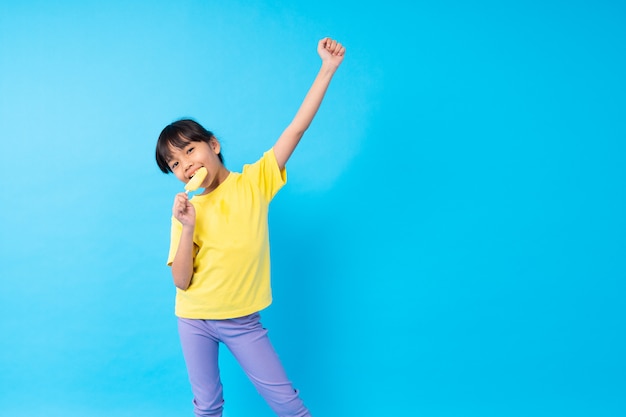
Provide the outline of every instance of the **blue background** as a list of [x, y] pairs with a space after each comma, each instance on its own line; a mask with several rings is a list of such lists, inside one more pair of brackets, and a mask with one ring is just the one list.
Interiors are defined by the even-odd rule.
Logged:
[[[172, 197], [183, 188], [174, 177], [162, 175], [153, 160], [154, 145], [161, 128], [177, 118], [191, 116], [217, 133], [229, 168], [236, 171], [270, 147], [292, 117], [320, 66], [315, 46], [321, 37], [333, 36], [349, 49], [317, 116], [289, 164], [289, 182], [273, 202], [271, 213], [274, 303], [262, 317], [292, 379], [315, 416], [626, 416], [626, 184], [626, 5], [617, 1], [348, 1], [284, 2], [208, 1], [21, 1], [0, 4], [0, 183], [2, 188], [0, 254], [0, 416], [191, 416], [190, 393], [173, 315], [174, 288], [166, 265]], [[273, 415], [226, 350], [221, 357], [227, 417]]]

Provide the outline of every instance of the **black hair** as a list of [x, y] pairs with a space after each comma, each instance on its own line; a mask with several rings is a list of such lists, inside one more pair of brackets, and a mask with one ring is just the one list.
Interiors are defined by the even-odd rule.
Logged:
[[[191, 142], [201, 142], [210, 143], [211, 139], [216, 139], [212, 132], [207, 130], [197, 122], [191, 119], [181, 119], [170, 124], [164, 128], [159, 136], [156, 147], [156, 162], [162, 172], [167, 173], [173, 172], [169, 166], [168, 161], [171, 157], [170, 147], [182, 149]], [[224, 161], [221, 152], [217, 155], [223, 165]]]

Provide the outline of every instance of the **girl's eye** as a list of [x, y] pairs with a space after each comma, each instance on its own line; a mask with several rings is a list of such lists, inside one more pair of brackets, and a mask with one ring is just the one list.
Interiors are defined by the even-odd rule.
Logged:
[[191, 148], [188, 148], [187, 152], [188, 154], [192, 152], [194, 149], [194, 147], [189, 147]]
[[175, 162], [171, 164], [171, 168], [172, 170], [176, 168], [178, 166], [178, 162]]

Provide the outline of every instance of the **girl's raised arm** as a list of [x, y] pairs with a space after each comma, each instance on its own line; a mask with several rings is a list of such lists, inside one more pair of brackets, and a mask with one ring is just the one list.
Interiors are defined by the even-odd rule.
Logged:
[[335, 40], [329, 38], [325, 38], [319, 41], [317, 50], [322, 60], [322, 65], [314, 81], [292, 121], [278, 139], [273, 148], [280, 169], [283, 169], [303, 135], [310, 125], [320, 105], [335, 72], [343, 60], [345, 52], [345, 48]]

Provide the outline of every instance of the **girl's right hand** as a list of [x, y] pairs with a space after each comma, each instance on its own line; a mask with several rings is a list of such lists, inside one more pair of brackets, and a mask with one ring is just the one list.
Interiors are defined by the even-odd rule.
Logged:
[[346, 50], [346, 48], [340, 43], [330, 38], [327, 37], [322, 39], [318, 43], [318, 53], [321, 58], [323, 62], [327, 62], [335, 67], [339, 66], [343, 60]]
[[175, 196], [174, 204], [172, 209], [174, 218], [176, 218], [184, 226], [194, 226], [195, 224], [196, 215], [194, 206], [190, 202], [188, 196], [185, 192], [181, 192]]

